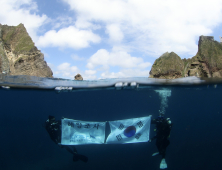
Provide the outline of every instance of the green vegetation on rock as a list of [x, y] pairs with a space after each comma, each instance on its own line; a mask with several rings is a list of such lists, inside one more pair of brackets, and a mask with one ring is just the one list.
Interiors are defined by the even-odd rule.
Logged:
[[207, 37], [201, 36], [200, 39], [199, 45], [199, 49], [196, 57], [197, 59], [197, 60], [205, 62], [208, 66], [211, 72], [214, 72], [214, 70], [218, 70], [222, 69], [222, 46], [219, 42], [215, 41], [212, 40]]
[[35, 47], [33, 42], [31, 38], [28, 34], [23, 24], [19, 24], [18, 26], [14, 27], [15, 26], [11, 26], [3, 25], [2, 28], [3, 36], [2, 38], [4, 43], [7, 44], [11, 44], [11, 50], [14, 52], [12, 53], [19, 55], [17, 54], [25, 53], [29, 52]]
[[0, 71], [3, 71], [10, 75], [27, 75], [45, 77], [52, 77], [53, 74], [50, 68], [44, 60], [44, 56], [35, 46], [31, 38], [28, 34], [23, 24], [20, 24], [17, 26], [0, 25]]
[[167, 52], [165, 53], [155, 61], [150, 72], [150, 77], [159, 78], [174, 78], [180, 76], [181, 76], [184, 66], [183, 62], [179, 56], [173, 52], [169, 53]]
[[198, 46], [198, 50], [197, 54], [193, 57], [189, 59], [185, 59], [181, 60], [179, 56], [172, 52], [173, 53], [165, 53], [155, 61], [150, 72], [150, 76], [148, 77], [159, 78], [165, 78], [172, 79], [182, 77], [192, 76], [205, 77], [217, 77], [222, 78], [222, 44], [216, 41], [214, 41], [214, 37], [210, 36], [200, 36]]

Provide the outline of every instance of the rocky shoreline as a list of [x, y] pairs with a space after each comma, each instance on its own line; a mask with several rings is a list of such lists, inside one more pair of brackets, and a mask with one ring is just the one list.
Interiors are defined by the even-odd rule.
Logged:
[[[10, 75], [26, 75], [42, 77], [53, 77], [53, 72], [44, 60], [44, 54], [39, 50], [37, 48], [31, 38], [28, 34], [23, 24], [16, 26], [0, 25], [0, 73], [4, 73]], [[150, 78], [173, 79], [191, 76], [206, 78], [222, 78], [222, 44], [214, 40], [214, 37], [210, 36], [203, 36], [203, 35], [199, 37], [198, 48], [198, 52], [194, 57], [187, 59], [181, 59], [176, 53], [172, 52], [169, 53], [167, 52], [162, 55], [156, 60], [152, 66], [149, 76]], [[74, 80], [84, 80], [80, 75], [76, 75]]]
[[19, 24], [18, 26], [13, 26], [1, 25], [0, 23], [0, 73], [4, 73], [10, 75], [26, 75], [42, 77], [54, 77], [51, 75], [53, 75], [52, 71], [45, 61], [44, 60], [44, 54], [39, 50], [37, 48], [31, 38], [28, 34], [23, 24]]
[[222, 76], [222, 44], [214, 40], [214, 37], [210, 36], [200, 36], [199, 39], [198, 46], [198, 50], [197, 54], [193, 57], [189, 59], [181, 59], [177, 54], [173, 52], [169, 53], [167, 52], [165, 53], [157, 59], [155, 61], [150, 72], [149, 78], [155, 78], [172, 79], [185, 77], [189, 76], [193, 76], [207, 78], [221, 78]]

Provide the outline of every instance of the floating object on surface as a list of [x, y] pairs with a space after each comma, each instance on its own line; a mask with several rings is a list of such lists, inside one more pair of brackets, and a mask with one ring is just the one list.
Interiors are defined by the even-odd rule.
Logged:
[[56, 87], [55, 90], [72, 90], [74, 88], [70, 87]]
[[2, 86], [2, 88], [6, 89], [10, 89], [10, 87], [8, 86]]

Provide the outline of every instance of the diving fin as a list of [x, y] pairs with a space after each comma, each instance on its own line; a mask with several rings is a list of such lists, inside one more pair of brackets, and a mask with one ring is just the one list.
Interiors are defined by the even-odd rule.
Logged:
[[161, 161], [160, 165], [160, 169], [166, 169], [167, 167], [167, 165], [164, 157]]
[[154, 156], [155, 156], [159, 154], [159, 152], [156, 152], [151, 155]]

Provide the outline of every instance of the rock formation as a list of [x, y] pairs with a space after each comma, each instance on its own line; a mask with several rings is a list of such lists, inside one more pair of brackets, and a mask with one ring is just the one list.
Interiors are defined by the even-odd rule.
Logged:
[[18, 26], [13, 26], [1, 25], [0, 23], [0, 73], [4, 72], [10, 75], [27, 75], [43, 77], [52, 77], [53, 74], [50, 68], [44, 60], [44, 55], [35, 46], [31, 38], [28, 34], [23, 24], [19, 24]]
[[196, 55], [188, 62], [187, 69], [188, 67], [187, 74], [189, 76], [193, 76], [204, 77], [217, 77], [221, 78], [222, 76], [222, 46], [219, 42], [215, 41], [214, 42], [214, 37], [210, 36], [200, 36], [199, 41], [198, 47], [198, 51]]
[[79, 74], [77, 74], [74, 78], [74, 80], [83, 80], [83, 77]]
[[153, 78], [173, 79], [177, 78], [182, 77], [183, 74], [184, 64], [180, 57], [176, 54], [173, 52], [169, 53], [167, 52], [162, 55], [162, 56], [155, 60], [155, 61], [150, 72], [150, 77]]
[[196, 55], [190, 59], [185, 59], [181, 60], [181, 58], [173, 52], [164, 54], [159, 58], [155, 61], [150, 72], [150, 76], [148, 77], [155, 78], [166, 78], [171, 79], [190, 76], [205, 77], [209, 78], [212, 77], [216, 77], [221, 78], [222, 76], [222, 44], [216, 41], [214, 41], [214, 37], [210, 36], [200, 36], [198, 46], [198, 51]]

